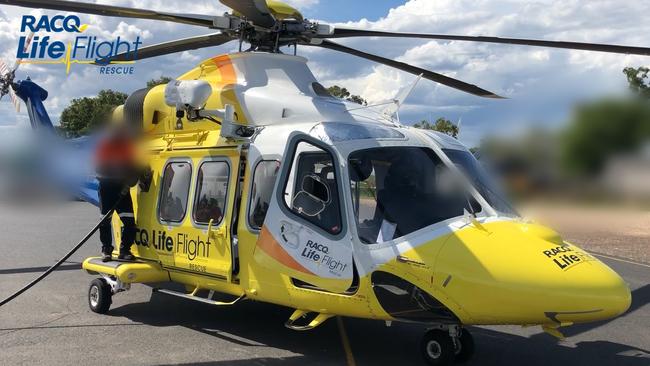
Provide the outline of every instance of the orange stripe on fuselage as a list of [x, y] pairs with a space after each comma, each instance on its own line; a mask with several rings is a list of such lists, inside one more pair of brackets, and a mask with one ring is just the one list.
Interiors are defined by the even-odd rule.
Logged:
[[264, 226], [261, 230], [257, 245], [258, 247], [270, 256], [282, 264], [292, 269], [312, 275], [314, 274], [299, 263], [277, 242], [269, 230]]
[[231, 57], [227, 55], [221, 55], [211, 59], [213, 63], [217, 66], [220, 73], [220, 78], [219, 83], [228, 84], [233, 84], [237, 83], [237, 77], [233, 63]]

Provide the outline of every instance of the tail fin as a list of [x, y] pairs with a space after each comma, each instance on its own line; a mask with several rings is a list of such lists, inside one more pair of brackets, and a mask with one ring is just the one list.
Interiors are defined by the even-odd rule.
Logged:
[[48, 95], [47, 91], [28, 78], [24, 80], [16, 82], [15, 91], [17, 96], [25, 102], [29, 116], [30, 122], [33, 129], [38, 130], [55, 131], [50, 118], [42, 102], [47, 99]]

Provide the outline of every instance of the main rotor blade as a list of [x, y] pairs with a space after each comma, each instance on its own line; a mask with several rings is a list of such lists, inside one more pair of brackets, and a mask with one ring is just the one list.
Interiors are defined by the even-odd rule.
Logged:
[[186, 14], [161, 12], [149, 10], [97, 4], [58, 0], [0, 0], [0, 4], [6, 4], [31, 8], [56, 10], [80, 13], [93, 14], [107, 16], [159, 20], [208, 27], [213, 27], [213, 17], [207, 15], [195, 14]]
[[276, 21], [266, 3], [266, 0], [218, 0], [223, 4], [238, 12], [256, 25], [261, 27], [270, 28], [275, 25]]
[[346, 28], [335, 28], [332, 35], [319, 36], [323, 38], [375, 37], [414, 38], [479, 42], [486, 43], [509, 44], [568, 49], [594, 51], [625, 54], [632, 54], [650, 56], [650, 48], [642, 47], [580, 42], [552, 41], [530, 39], [510, 38], [493, 37], [485, 36], [468, 36], [454, 35], [432, 34], [406, 33], [379, 31], [366, 30]]
[[127, 52], [121, 53], [105, 61], [133, 61], [190, 50], [221, 45], [235, 39], [230, 36], [220, 33], [187, 38], [162, 43], [138, 49], [135, 55], [131, 52]]
[[503, 99], [503, 97], [474, 85], [427, 70], [407, 64], [402, 62], [396, 61], [379, 56], [367, 53], [338, 44], [324, 39], [321, 44], [312, 44], [306, 43], [306, 45], [312, 45], [337, 51], [350, 54], [376, 62], [402, 70], [418, 76], [420, 75], [424, 78], [450, 87], [458, 90], [482, 97], [490, 98]]

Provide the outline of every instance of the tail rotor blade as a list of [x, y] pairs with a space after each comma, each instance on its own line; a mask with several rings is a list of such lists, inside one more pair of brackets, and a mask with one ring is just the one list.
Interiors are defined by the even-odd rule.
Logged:
[[[27, 52], [32, 41], [34, 36], [34, 32], [32, 31], [27, 38], [25, 44], [23, 48], [23, 53], [25, 53]], [[22, 59], [17, 59], [15, 62], [13, 67], [12, 70], [14, 72], [18, 69], [22, 61]]]
[[9, 73], [10, 70], [6, 63], [5, 64], [4, 60], [0, 60], [0, 76], [4, 76], [5, 74]]
[[17, 113], [20, 113], [20, 108], [21, 102], [20, 104], [20, 99], [15, 93], [12, 87], [10, 85], [9, 90], [9, 94], [11, 98], [12, 102]]

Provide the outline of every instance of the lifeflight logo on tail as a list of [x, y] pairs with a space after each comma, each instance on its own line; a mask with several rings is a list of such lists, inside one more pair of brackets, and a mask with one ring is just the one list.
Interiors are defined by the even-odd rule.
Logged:
[[[85, 35], [84, 32], [89, 28], [89, 24], [82, 24], [80, 18], [74, 15], [58, 15], [50, 17], [46, 15], [38, 17], [26, 14], [22, 19], [20, 32], [24, 34], [30, 31], [29, 35], [20, 36], [16, 57], [21, 63], [44, 64], [62, 64], [66, 66], [66, 74], [70, 74], [71, 64], [94, 64], [100, 74], [109, 75], [133, 75], [135, 61], [112, 61], [111, 59], [121, 53], [127, 53], [127, 59], [135, 60], [139, 48], [142, 44], [139, 36], [133, 41], [127, 41], [118, 36], [115, 40], [102, 40], [95, 36]], [[58, 33], [72, 33], [76, 35], [73, 41], [65, 41], [55, 39]]]

